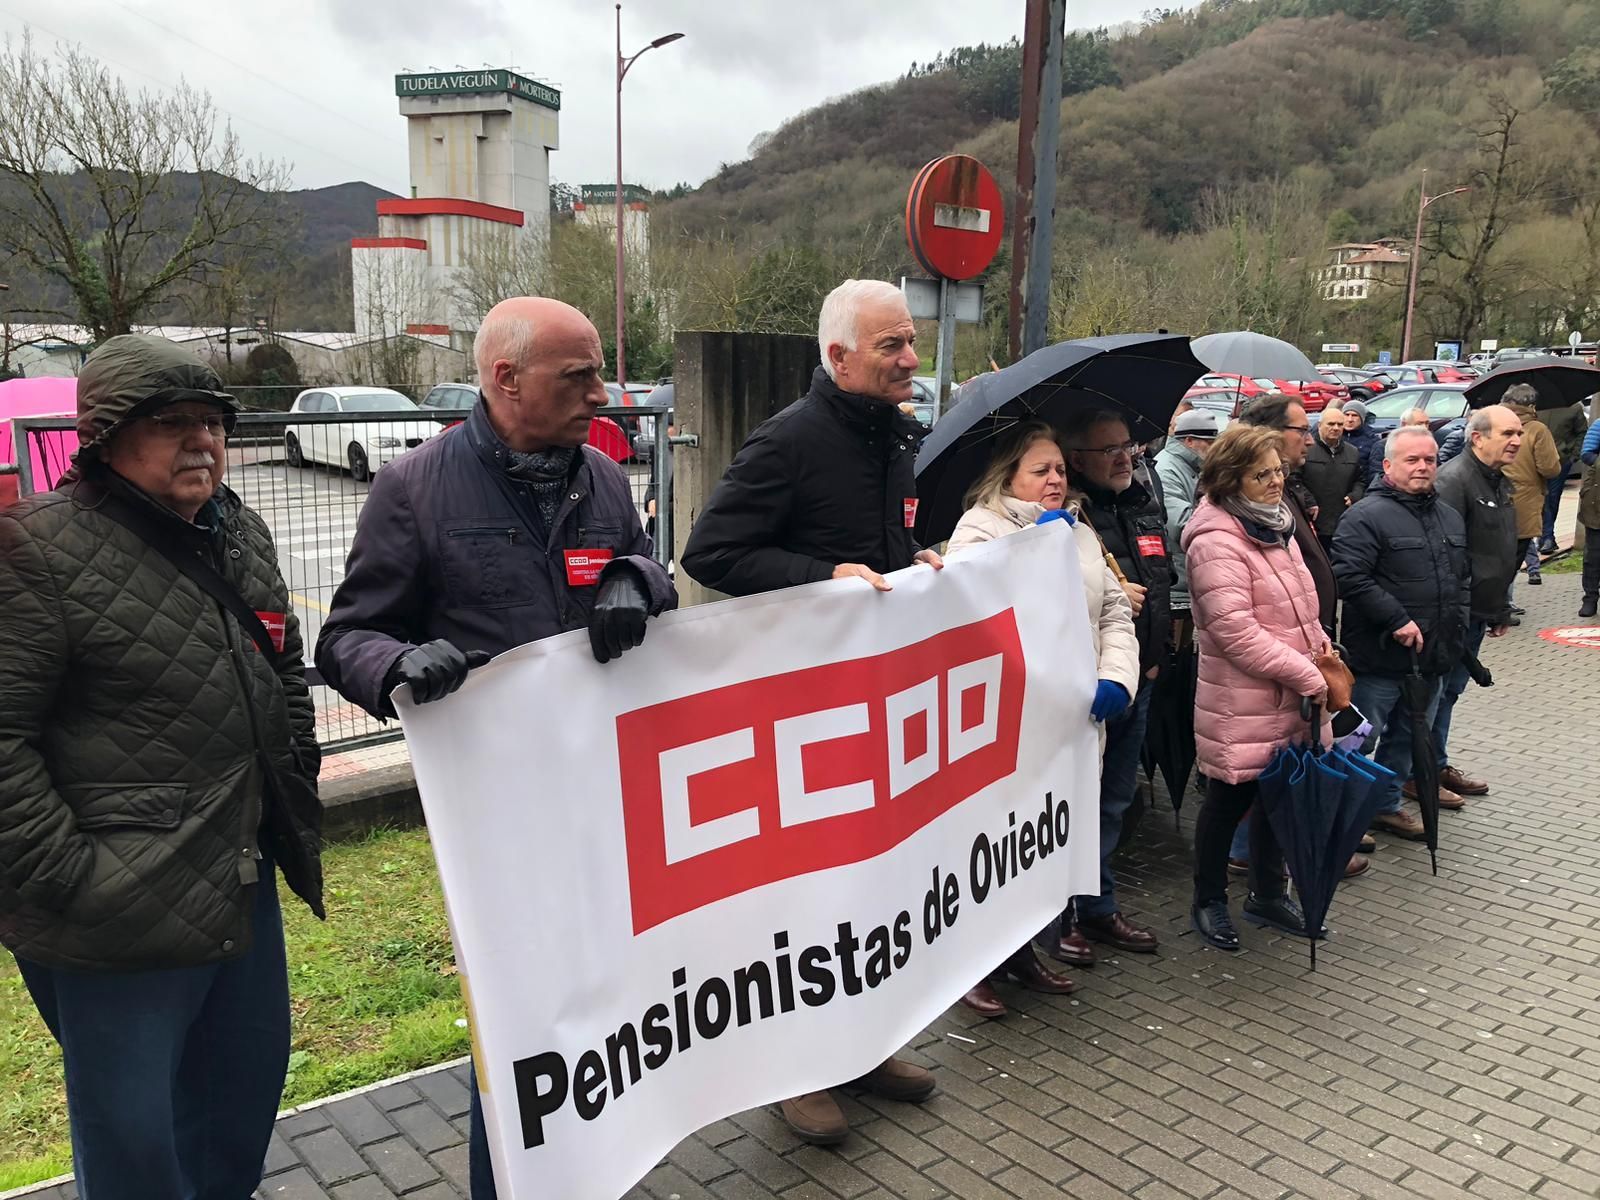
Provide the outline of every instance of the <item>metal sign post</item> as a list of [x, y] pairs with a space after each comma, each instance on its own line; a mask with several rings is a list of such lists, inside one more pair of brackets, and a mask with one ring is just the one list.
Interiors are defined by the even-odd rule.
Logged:
[[939, 280], [939, 296], [938, 337], [935, 370], [936, 381], [934, 411], [933, 416], [935, 423], [948, 407], [952, 379], [955, 342], [956, 320], [954, 297], [956, 288], [950, 279]]
[[935, 403], [935, 421], [948, 407], [953, 378], [954, 341], [957, 323], [981, 323], [983, 310], [983, 288], [981, 284], [955, 282], [947, 278], [929, 279], [901, 277], [900, 288], [906, 298], [910, 314], [914, 319], [939, 321], [939, 333], [936, 345], [935, 372], [937, 383]]

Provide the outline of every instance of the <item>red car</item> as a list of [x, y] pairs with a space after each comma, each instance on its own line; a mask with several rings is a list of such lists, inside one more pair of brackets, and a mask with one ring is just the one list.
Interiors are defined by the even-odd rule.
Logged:
[[1231, 392], [1248, 398], [1274, 390], [1272, 381], [1255, 379], [1236, 374], [1216, 372], [1201, 377], [1193, 386], [1191, 390], [1202, 389]]
[[1279, 380], [1274, 381], [1279, 391], [1296, 397], [1308, 413], [1321, 412], [1331, 402], [1336, 400], [1342, 403], [1351, 397], [1348, 388], [1344, 385], [1325, 380], [1311, 381]]

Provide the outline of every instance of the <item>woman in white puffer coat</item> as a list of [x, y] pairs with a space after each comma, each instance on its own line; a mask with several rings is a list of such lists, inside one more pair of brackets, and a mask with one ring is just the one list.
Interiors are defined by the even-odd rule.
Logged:
[[[1027, 422], [1013, 428], [999, 442], [989, 470], [976, 482], [968, 497], [969, 507], [955, 527], [945, 554], [954, 557], [966, 548], [1032, 527], [1047, 512], [1065, 509], [1073, 515], [1073, 532], [1085, 588], [1085, 598], [1100, 682], [1094, 710], [1097, 721], [1124, 710], [1138, 688], [1139, 652], [1130, 600], [1107, 563], [1104, 550], [1095, 532], [1085, 523], [1076, 520], [1078, 499], [1067, 494], [1065, 459], [1053, 428], [1041, 422]], [[995, 974], [1011, 977], [1032, 990], [1062, 995], [1074, 987], [1070, 978], [1043, 967], [1028, 944], [1023, 946]], [[986, 979], [963, 996], [963, 1003], [983, 1016], [998, 1017], [1006, 1013], [1005, 1005]]]

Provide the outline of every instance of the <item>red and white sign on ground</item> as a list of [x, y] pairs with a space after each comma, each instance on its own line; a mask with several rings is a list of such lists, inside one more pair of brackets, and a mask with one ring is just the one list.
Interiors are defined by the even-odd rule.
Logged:
[[500, 1193], [508, 1199], [617, 1200], [688, 1133], [728, 1114], [852, 1079], [882, 1062], [1053, 917], [1071, 895], [1098, 887], [1098, 737], [1088, 714], [1096, 679], [1085, 605], [1061, 600], [1083, 592], [1070, 532], [1052, 525], [989, 543], [937, 572], [921, 566], [893, 575], [889, 594], [849, 579], [697, 607], [653, 621], [645, 644], [612, 664], [597, 665], [582, 631], [503, 654], [446, 701], [418, 707], [396, 694], [439, 865], [474, 1023], [474, 1043]]
[[1580, 626], [1543, 629], [1538, 633], [1541, 639], [1563, 645], [1583, 648], [1600, 649], [1600, 626]]

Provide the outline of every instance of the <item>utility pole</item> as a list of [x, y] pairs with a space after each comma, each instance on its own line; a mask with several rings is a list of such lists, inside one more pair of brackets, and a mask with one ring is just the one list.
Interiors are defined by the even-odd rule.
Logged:
[[1023, 74], [1018, 148], [1017, 210], [1013, 228], [1013, 255], [1010, 300], [1010, 349], [1013, 360], [1043, 347], [1046, 341], [1052, 257], [1066, 0], [1027, 0], [1022, 70]]
[[1409, 362], [1413, 327], [1413, 315], [1419, 271], [1423, 221], [1426, 208], [1436, 201], [1472, 190], [1465, 186], [1431, 196], [1427, 195], [1426, 175], [1428, 170], [1424, 167], [1419, 195], [1419, 206], [1412, 250], [1402, 335], [1402, 362]]

